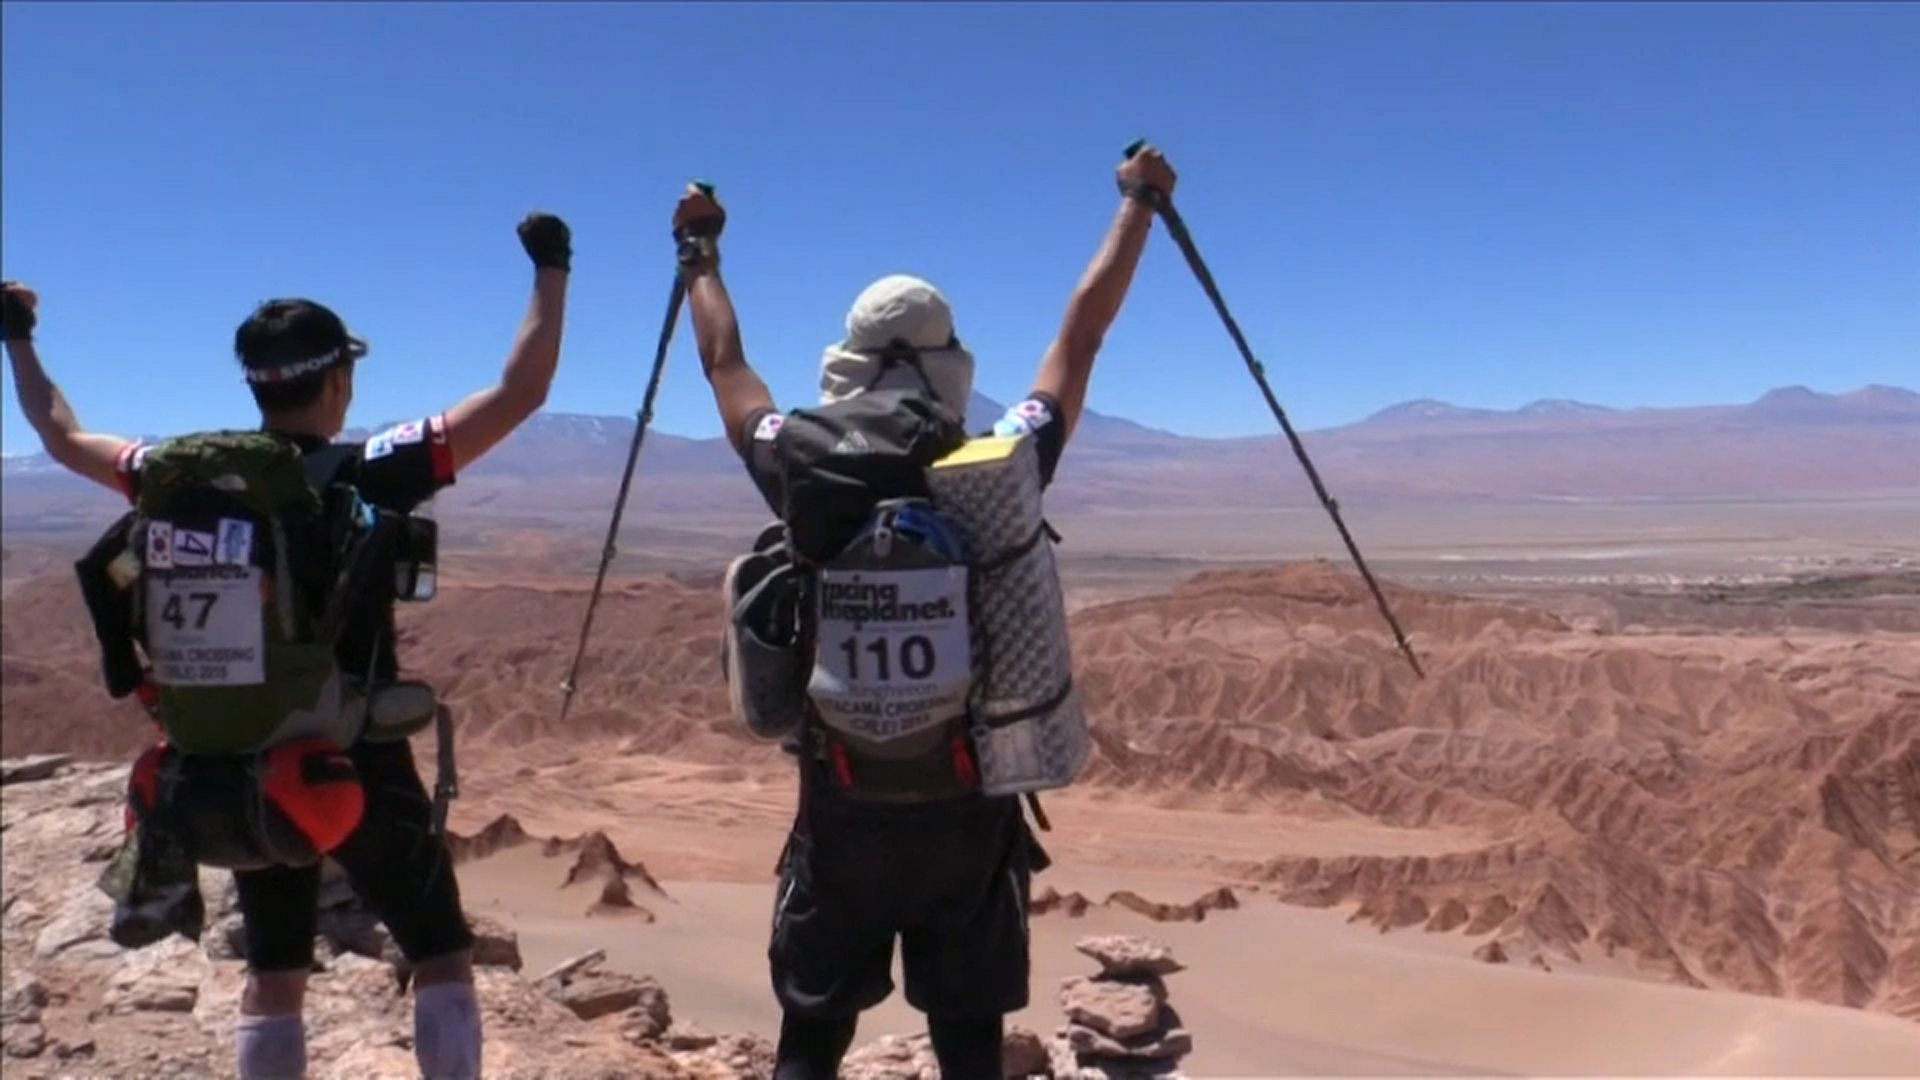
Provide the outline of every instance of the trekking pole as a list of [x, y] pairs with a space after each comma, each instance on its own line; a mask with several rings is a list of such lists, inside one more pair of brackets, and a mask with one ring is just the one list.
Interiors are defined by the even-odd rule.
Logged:
[[[1424, 671], [1342, 517], [1337, 502], [1330, 495], [1266, 378], [1264, 366], [1256, 358], [1225, 303], [1184, 222], [1168, 197], [1155, 189], [1147, 188], [1141, 193], [1162, 219], [1202, 288], [1208, 296], [1280, 425], [1320, 501], [1330, 515], [1356, 566], [1369, 588], [1398, 645], [1418, 677], [1424, 679]], [[1124, 157], [1132, 159], [1146, 143], [1140, 138], [1125, 148]]]
[[[637, 424], [614, 505], [599, 565], [574, 656], [566, 678], [562, 684], [563, 698], [559, 719], [563, 724], [578, 686], [578, 677], [606, 576], [617, 549], [616, 543], [635, 468], [652, 414], [671, 340], [686, 293], [686, 283], [677, 266], [648, 382], [637, 418]], [[714, 223], [697, 221], [689, 224], [688, 233], [698, 236]], [[711, 197], [714, 191], [713, 184], [695, 182], [700, 190]]]

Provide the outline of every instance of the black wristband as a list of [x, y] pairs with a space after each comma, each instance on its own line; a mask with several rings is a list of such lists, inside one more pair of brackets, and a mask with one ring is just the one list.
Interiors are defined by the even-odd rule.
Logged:
[[683, 238], [677, 243], [676, 258], [683, 278], [690, 278], [704, 272], [717, 271], [721, 262], [717, 237], [710, 235], [690, 235]]
[[1157, 211], [1165, 204], [1166, 196], [1158, 189], [1149, 184], [1141, 182], [1128, 183], [1123, 181], [1118, 184], [1121, 194], [1125, 197], [1141, 203]]

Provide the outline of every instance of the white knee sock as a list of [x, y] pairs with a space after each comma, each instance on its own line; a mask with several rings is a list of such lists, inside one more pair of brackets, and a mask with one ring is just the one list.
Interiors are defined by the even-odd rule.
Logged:
[[478, 1080], [481, 1075], [482, 1033], [480, 1014], [474, 987], [470, 984], [454, 982], [417, 987], [415, 993], [415, 1055], [425, 1080]]
[[306, 1045], [303, 1018], [298, 1014], [263, 1016], [241, 1014], [237, 1026], [238, 1072], [241, 1080], [303, 1080], [306, 1066]]

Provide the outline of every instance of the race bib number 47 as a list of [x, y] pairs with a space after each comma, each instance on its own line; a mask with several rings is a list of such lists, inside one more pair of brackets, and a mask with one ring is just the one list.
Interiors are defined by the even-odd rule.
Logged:
[[261, 594], [261, 569], [250, 566], [210, 566], [148, 571], [146, 598], [146, 642], [158, 684], [170, 686], [228, 686], [257, 685], [264, 682], [264, 636]]
[[821, 574], [818, 593], [817, 653], [810, 691], [823, 719], [838, 730], [880, 742], [903, 737], [964, 714], [972, 676], [965, 571], [964, 567], [878, 571], [826, 571]]

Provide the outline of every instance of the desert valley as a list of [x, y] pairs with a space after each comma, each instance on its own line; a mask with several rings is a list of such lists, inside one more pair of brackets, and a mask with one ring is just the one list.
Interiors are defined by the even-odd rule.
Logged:
[[[1166, 944], [1186, 969], [1166, 980], [1194, 1075], [1485, 1074], [1899, 1075], [1920, 1072], [1920, 402], [1912, 391], [1874, 386], [1842, 395], [1784, 388], [1741, 406], [1620, 410], [1549, 401], [1506, 413], [1418, 401], [1306, 439], [1429, 673], [1414, 679], [1280, 439], [1197, 440], [1090, 414], [1050, 495], [1097, 750], [1081, 785], [1047, 799], [1053, 867], [1036, 881], [1034, 1002], [1015, 1022], [1049, 1042], [1061, 1028], [1060, 981], [1090, 972], [1084, 938], [1132, 934]], [[445, 546], [438, 599], [403, 609], [402, 660], [450, 701], [459, 724], [461, 880], [470, 908], [514, 952], [486, 973], [490, 1075], [762, 1075], [777, 1015], [764, 972], [773, 867], [794, 802], [791, 762], [730, 724], [719, 664], [720, 568], [767, 518], [723, 443], [650, 433], [573, 714], [559, 726], [560, 695], [633, 421], [548, 414], [438, 500]], [[124, 765], [149, 736], [135, 706], [106, 698], [70, 565], [116, 512], [113, 501], [33, 458], [8, 458], [5, 478], [4, 663], [6, 1075], [201, 1075], [228, 1067], [220, 1040], [238, 982], [214, 875], [209, 934], [125, 955], [103, 939], [107, 903], [92, 883], [117, 839]], [[321, 1076], [356, 1077], [409, 1068], [408, 1025], [374, 929], [356, 924], [334, 935], [313, 1054]], [[607, 985], [640, 986], [604, 1016], [560, 985], [590, 967]], [[915, 1032], [920, 1021], [897, 996], [863, 1022], [860, 1042]], [[923, 1076], [912, 1053], [890, 1044], [864, 1058], [862, 1076]], [[596, 949], [605, 955], [542, 982], [532, 977]]]

